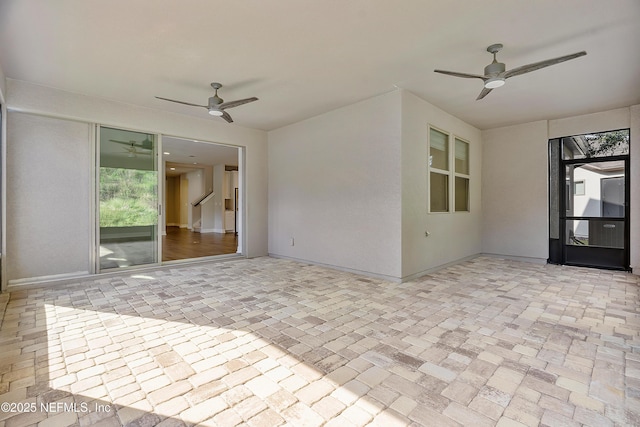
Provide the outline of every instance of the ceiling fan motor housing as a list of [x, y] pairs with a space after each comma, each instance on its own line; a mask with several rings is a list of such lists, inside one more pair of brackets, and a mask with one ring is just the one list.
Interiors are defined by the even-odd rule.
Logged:
[[496, 76], [505, 71], [505, 64], [503, 63], [497, 62], [495, 61], [485, 67], [484, 70], [484, 75], [487, 76]]
[[210, 109], [215, 108], [219, 105], [223, 103], [223, 99], [217, 96], [213, 96], [208, 99], [208, 108]]

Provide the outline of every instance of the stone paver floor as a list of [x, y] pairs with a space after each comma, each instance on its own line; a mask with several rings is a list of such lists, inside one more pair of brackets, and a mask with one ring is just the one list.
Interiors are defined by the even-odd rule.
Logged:
[[0, 295], [6, 305], [0, 328], [0, 426], [172, 426], [193, 425], [234, 426], [469, 426], [640, 426], [640, 305], [638, 276], [617, 272], [533, 264], [480, 257], [409, 282], [398, 284], [281, 259], [263, 258], [160, 269]]

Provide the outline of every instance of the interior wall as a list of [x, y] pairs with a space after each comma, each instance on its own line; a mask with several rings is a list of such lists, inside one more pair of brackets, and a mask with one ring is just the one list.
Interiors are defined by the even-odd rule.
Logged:
[[483, 253], [529, 259], [544, 263], [548, 257], [548, 136], [546, 121], [538, 121], [519, 125], [486, 130], [482, 132], [483, 149], [482, 158], [482, 249]]
[[[166, 112], [62, 91], [17, 80], [7, 79], [7, 106], [14, 111], [76, 120], [87, 123], [99, 123], [111, 126], [145, 131], [245, 147], [246, 220], [244, 231], [246, 241], [245, 254], [250, 257], [267, 255], [267, 135], [264, 131], [245, 128], [213, 120], [204, 113], [202, 118]], [[9, 145], [22, 143], [22, 138], [12, 138], [7, 141]], [[86, 135], [83, 144], [88, 141]]]
[[[402, 96], [402, 277], [417, 275], [436, 267], [478, 254], [482, 251], [482, 186], [482, 139], [480, 130], [443, 111], [409, 92], [403, 91]], [[428, 181], [429, 171], [428, 164], [429, 154], [428, 137], [430, 125], [449, 132], [469, 143], [470, 157], [470, 212], [428, 213]]]
[[6, 77], [3, 70], [2, 65], [0, 62], [0, 101], [2, 101], [5, 99], [6, 89]]
[[92, 159], [90, 141], [90, 126], [84, 123], [11, 112], [8, 117], [7, 148], [7, 229], [7, 276], [8, 280], [64, 274], [87, 273], [91, 270], [89, 253], [91, 236], [90, 209], [92, 203], [89, 183], [94, 181], [91, 175]]
[[179, 200], [180, 212], [179, 219], [180, 217], [180, 228], [187, 228], [188, 224], [188, 215], [189, 211], [188, 208], [189, 200], [188, 202], [189, 192], [189, 182], [187, 176], [183, 174], [179, 176], [180, 194]]
[[167, 177], [166, 182], [166, 203], [165, 201], [166, 222], [168, 226], [180, 226], [180, 191], [179, 180], [177, 184], [178, 177], [173, 177]]
[[400, 93], [396, 91], [375, 97], [268, 133], [269, 199], [269, 254], [307, 261], [394, 279], [401, 278], [401, 249], [400, 116]]
[[7, 284], [6, 275], [6, 264], [2, 258], [6, 252], [6, 219], [6, 129], [6, 119], [7, 113], [5, 101], [6, 97], [6, 80], [4, 72], [0, 63], [0, 114], [1, 118], [0, 123], [0, 224], [0, 292], [5, 290]]
[[632, 213], [630, 220], [630, 239], [631, 243], [630, 254], [630, 264], [635, 274], [640, 274], [640, 182], [640, 105], [630, 106], [630, 175], [631, 188], [630, 201], [630, 209]]
[[193, 229], [193, 207], [191, 203], [198, 199], [204, 192], [203, 187], [204, 183], [203, 174], [203, 168], [198, 170], [189, 172], [186, 175], [189, 183], [188, 188], [187, 213], [187, 228], [191, 230]]

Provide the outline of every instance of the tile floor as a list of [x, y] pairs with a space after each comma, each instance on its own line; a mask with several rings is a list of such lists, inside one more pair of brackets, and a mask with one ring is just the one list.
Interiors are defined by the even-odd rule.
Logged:
[[6, 302], [0, 332], [0, 427], [27, 426], [177, 426], [188, 425], [239, 426], [490, 426], [640, 426], [640, 277], [624, 273], [531, 264], [481, 257], [401, 285], [280, 259], [263, 258], [167, 269], [0, 295], [0, 311]]

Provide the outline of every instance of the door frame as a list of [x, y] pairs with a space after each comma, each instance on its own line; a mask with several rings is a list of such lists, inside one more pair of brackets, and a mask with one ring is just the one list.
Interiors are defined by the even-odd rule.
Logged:
[[[164, 189], [164, 165], [162, 161], [162, 135], [158, 133], [124, 127], [116, 125], [100, 124], [94, 124], [95, 129], [93, 133], [95, 140], [94, 147], [94, 166], [93, 205], [91, 219], [94, 225], [93, 234], [92, 238], [93, 242], [91, 253], [94, 274], [107, 273], [150, 267], [154, 267], [162, 265], [162, 238], [160, 226], [164, 217], [162, 196]], [[100, 263], [100, 156], [101, 151], [100, 128], [108, 128], [153, 135], [155, 142], [155, 158], [157, 181], [156, 185], [157, 215], [157, 219], [155, 228], [156, 242], [156, 262], [152, 263], [135, 265], [125, 267], [105, 268], [101, 268]]]
[[[549, 221], [552, 222], [552, 216], [557, 215], [558, 227], [558, 239], [552, 239], [551, 225], [549, 229], [549, 263], [630, 271], [630, 175], [630, 154], [611, 156], [574, 159], [562, 159], [562, 141], [564, 137], [549, 139]], [[609, 162], [614, 161], [624, 161], [624, 181], [625, 185], [624, 218], [601, 217], [567, 215], [567, 202], [572, 195], [574, 188], [568, 188], [566, 181], [566, 166]], [[624, 249], [620, 249], [597, 247], [581, 247], [567, 244], [567, 222], [573, 220], [592, 220], [596, 221], [609, 220], [613, 222], [624, 222]], [[557, 164], [553, 166], [552, 142], [558, 140]], [[557, 212], [553, 212], [554, 205], [552, 201], [553, 193], [557, 191]], [[557, 179], [557, 189], [553, 188], [553, 181]], [[551, 177], [556, 167], [557, 177]], [[600, 263], [592, 261], [599, 258]]]

